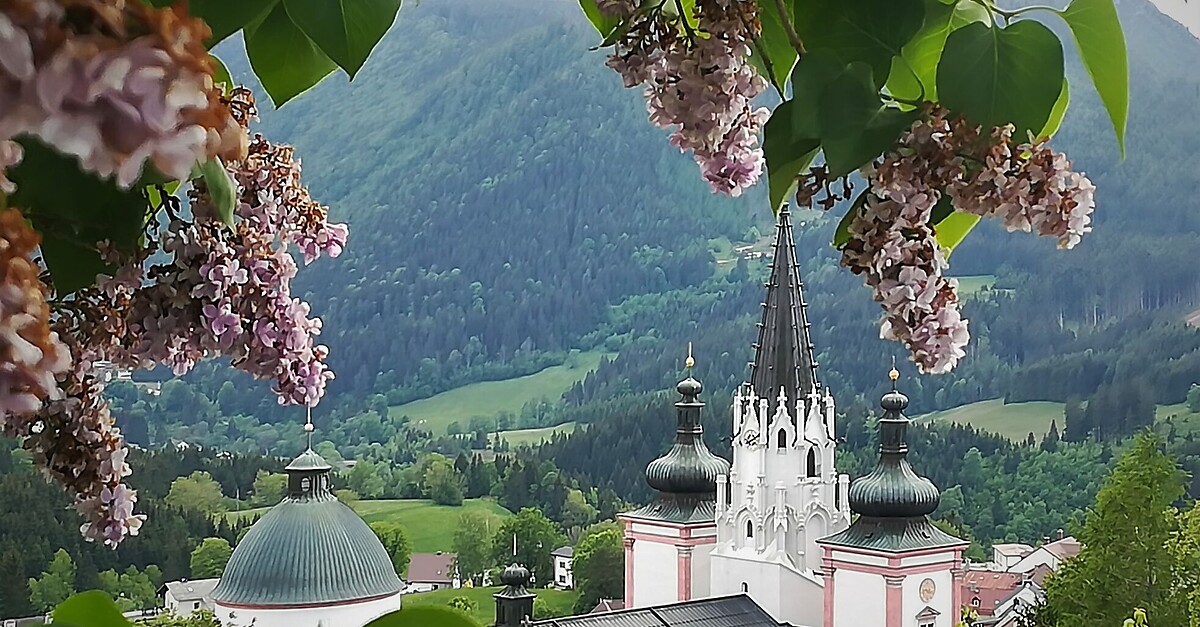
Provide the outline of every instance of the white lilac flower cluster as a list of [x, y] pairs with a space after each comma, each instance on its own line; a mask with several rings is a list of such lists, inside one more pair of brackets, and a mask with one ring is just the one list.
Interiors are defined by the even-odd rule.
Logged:
[[949, 121], [944, 110], [934, 109], [905, 132], [895, 148], [862, 172], [871, 185], [865, 202], [849, 224], [849, 240], [843, 249], [842, 264], [861, 275], [885, 310], [880, 337], [904, 342], [923, 373], [948, 373], [964, 355], [969, 336], [967, 321], [961, 317], [955, 281], [943, 276], [948, 265], [932, 222], [934, 208], [945, 193], [954, 209], [986, 217], [1000, 217], [1008, 230], [1024, 230], [1058, 238], [1060, 248], [1072, 248], [1090, 228], [1094, 186], [1083, 174], [1071, 171], [1069, 161], [1040, 142], [1013, 144], [1011, 127], [998, 128], [986, 135], [963, 120]]
[[[170, 179], [187, 179], [194, 165], [213, 155], [237, 155], [240, 130], [221, 105], [212, 81], [212, 67], [203, 44], [209, 32], [203, 21], [166, 9], [154, 9], [145, 3], [108, 0], [9, 0], [0, 14], [0, 167], [12, 166], [14, 154], [5, 141], [20, 135], [33, 135], [61, 152], [78, 157], [83, 168], [128, 188], [139, 178], [147, 162]], [[11, 185], [0, 175], [0, 188]]]
[[768, 86], [747, 61], [756, 8], [753, 2], [742, 0], [697, 0], [695, 33], [687, 25], [687, 16], [667, 16], [661, 8], [632, 17], [633, 3], [610, 0], [597, 5], [610, 15], [636, 20], [608, 60], [608, 66], [621, 74], [626, 87], [646, 84], [645, 95], [652, 124], [673, 130], [669, 141], [682, 151], [691, 151], [706, 182], [717, 192], [736, 197], [759, 180], [765, 164], [758, 138], [770, 111], [753, 105], [753, 100]]

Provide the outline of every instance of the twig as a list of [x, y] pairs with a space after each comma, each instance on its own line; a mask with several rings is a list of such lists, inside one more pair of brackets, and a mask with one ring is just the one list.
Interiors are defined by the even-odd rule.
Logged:
[[775, 0], [776, 7], [779, 13], [780, 18], [792, 47], [801, 58], [807, 53], [803, 43], [789, 17], [786, 5], [785, 0]]

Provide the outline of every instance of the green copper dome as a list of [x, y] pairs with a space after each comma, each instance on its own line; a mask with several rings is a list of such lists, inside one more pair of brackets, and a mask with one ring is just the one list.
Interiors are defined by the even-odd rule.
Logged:
[[237, 546], [212, 596], [215, 601], [224, 605], [289, 606], [345, 602], [382, 597], [398, 593], [402, 586], [386, 551], [375, 534], [359, 516], [336, 499], [328, 489], [329, 464], [310, 449], [288, 465], [289, 484], [287, 497], [256, 522]]
[[848, 497], [851, 510], [863, 516], [886, 518], [908, 518], [930, 515], [937, 509], [940, 499], [939, 491], [929, 480], [916, 474], [906, 459], [908, 448], [906, 434], [909, 421], [901, 412], [908, 406], [908, 398], [894, 389], [883, 397], [881, 405], [886, 412], [879, 422], [881, 442], [879, 462], [870, 473], [854, 481], [850, 487]]

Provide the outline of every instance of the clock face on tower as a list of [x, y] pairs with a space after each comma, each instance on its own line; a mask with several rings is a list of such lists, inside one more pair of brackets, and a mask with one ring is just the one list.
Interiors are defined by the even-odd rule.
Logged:
[[919, 594], [921, 601], [927, 603], [931, 601], [936, 591], [936, 585], [932, 579], [926, 578], [920, 583], [919, 590]]

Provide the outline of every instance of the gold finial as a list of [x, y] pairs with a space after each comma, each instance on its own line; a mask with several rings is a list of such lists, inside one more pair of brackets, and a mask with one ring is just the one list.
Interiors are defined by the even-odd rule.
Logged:
[[895, 387], [895, 382], [899, 379], [900, 374], [896, 368], [895, 363], [895, 358], [893, 355], [892, 360], [892, 367], [888, 374], [889, 378], [893, 384], [893, 390]]
[[688, 353], [687, 357], [685, 361], [685, 367], [689, 370], [694, 367], [695, 363], [692, 353], [692, 342], [688, 341]]

